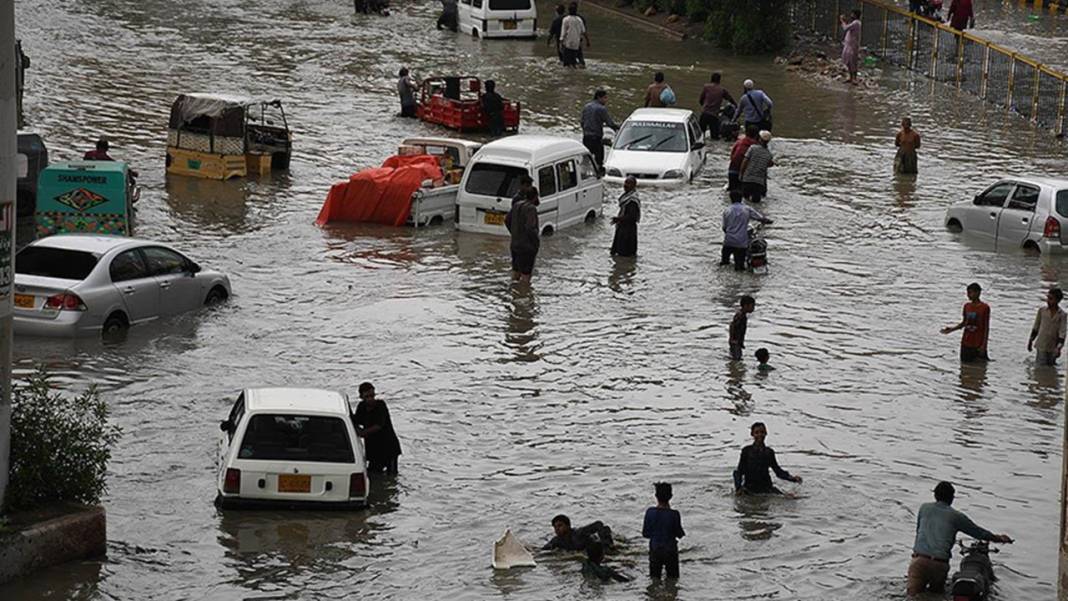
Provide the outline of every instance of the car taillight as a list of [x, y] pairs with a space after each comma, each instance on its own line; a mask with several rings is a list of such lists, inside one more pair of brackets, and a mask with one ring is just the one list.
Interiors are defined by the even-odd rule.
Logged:
[[359, 473], [353, 473], [350, 475], [349, 486], [349, 492], [348, 494], [349, 498], [363, 497], [366, 496], [366, 482], [363, 472]]
[[1059, 239], [1061, 235], [1061, 227], [1058, 219], [1052, 216], [1048, 216], [1045, 223], [1043, 236], [1046, 238], [1055, 238]]
[[69, 292], [48, 297], [45, 303], [45, 308], [55, 310], [85, 311], [86, 307], [82, 300], [78, 295]]
[[241, 470], [228, 467], [225, 474], [224, 487], [224, 493], [233, 494], [240, 493]]

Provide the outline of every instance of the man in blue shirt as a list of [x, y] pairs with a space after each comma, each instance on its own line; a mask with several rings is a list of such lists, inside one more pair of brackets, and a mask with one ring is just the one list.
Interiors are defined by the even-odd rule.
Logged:
[[721, 256], [721, 266], [729, 265], [732, 253], [736, 271], [743, 271], [745, 267], [745, 261], [749, 243], [748, 224], [751, 219], [768, 225], [773, 221], [766, 218], [754, 209], [743, 203], [741, 190], [730, 191], [731, 205], [724, 210], [723, 217], [723, 224], [724, 238]]
[[582, 143], [592, 154], [599, 173], [603, 172], [604, 152], [604, 134], [603, 130], [606, 125], [614, 130], [618, 131], [619, 127], [612, 119], [606, 107], [608, 95], [604, 89], [597, 89], [592, 100], [584, 106], [581, 115], [581, 124], [583, 136]]
[[935, 593], [943, 593], [949, 568], [949, 561], [957, 532], [963, 532], [977, 539], [1012, 544], [1012, 539], [1006, 534], [995, 534], [978, 526], [965, 515], [951, 507], [955, 494], [955, 489], [951, 483], [942, 481], [934, 488], [936, 502], [923, 504], [918, 512], [916, 536], [912, 557], [908, 570], [907, 593], [910, 597], [929, 591]]
[[740, 99], [731, 122], [736, 122], [740, 116], [744, 116], [746, 129], [751, 125], [756, 127], [758, 131], [763, 130], [772, 131], [771, 111], [773, 106], [772, 100], [761, 90], [755, 89], [753, 80], [748, 79], [743, 82], [744, 92]]

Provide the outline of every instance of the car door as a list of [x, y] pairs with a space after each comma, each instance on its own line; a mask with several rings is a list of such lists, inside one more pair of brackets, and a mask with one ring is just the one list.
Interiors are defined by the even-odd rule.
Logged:
[[971, 205], [962, 210], [963, 232], [992, 240], [997, 236], [998, 222], [1005, 204], [1017, 183], [1010, 181], [1003, 181], [995, 184], [975, 197]]
[[245, 412], [245, 399], [243, 391], [236, 400], [229, 413], [226, 422], [230, 427], [226, 430], [222, 430], [219, 444], [217, 461], [218, 475], [219, 482], [223, 481], [223, 476], [225, 472], [227, 460], [231, 446], [234, 444], [234, 439]]
[[536, 169], [536, 183], [539, 194], [539, 226], [541, 231], [545, 231], [546, 226], [551, 226], [553, 230], [557, 229], [558, 211], [560, 198], [555, 166], [549, 163]]
[[559, 199], [557, 203], [559, 228], [566, 227], [583, 218], [580, 205], [578, 171], [577, 165], [573, 157], [557, 162], [555, 166], [559, 191]]
[[120, 295], [129, 321], [132, 324], [156, 318], [160, 313], [159, 307], [160, 295], [158, 283], [149, 270], [147, 262], [140, 249], [122, 251], [112, 259], [108, 269], [112, 284]]
[[1005, 248], [1022, 247], [1032, 227], [1042, 227], [1034, 224], [1035, 212], [1040, 194], [1040, 188], [1035, 185], [1019, 182], [1015, 187], [1003, 209], [997, 223], [997, 246]]
[[692, 114], [688, 120], [688, 128], [690, 135], [690, 148], [689, 167], [691, 176], [694, 176], [700, 172], [704, 165], [706, 160], [706, 153], [703, 133], [700, 128], [699, 123]]
[[603, 185], [600, 179], [599, 174], [593, 162], [592, 157], [587, 154], [579, 157], [579, 173], [580, 177], [579, 190], [579, 203], [584, 216], [589, 210], [593, 210], [598, 215], [602, 213], [603, 195]]
[[150, 246], [142, 248], [151, 274], [155, 277], [159, 290], [160, 314], [165, 315], [176, 315], [199, 308], [203, 305], [202, 293], [200, 283], [196, 277], [192, 261], [175, 251], [164, 247]]

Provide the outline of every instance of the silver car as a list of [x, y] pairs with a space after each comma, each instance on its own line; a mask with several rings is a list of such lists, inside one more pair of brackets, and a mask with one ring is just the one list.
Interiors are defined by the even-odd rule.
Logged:
[[72, 336], [95, 333], [116, 334], [135, 324], [190, 311], [225, 300], [232, 293], [228, 277], [219, 272], [202, 270], [195, 262], [165, 244], [125, 237], [101, 235], [61, 234], [37, 240], [20, 251], [16, 258], [14, 309], [14, 332], [19, 335]]
[[944, 222], [948, 229], [993, 242], [998, 249], [1023, 248], [1045, 253], [1058, 253], [1068, 249], [1062, 241], [1062, 226], [1068, 226], [1068, 180], [1025, 177], [1003, 179], [990, 186], [970, 200], [955, 203], [948, 208]]

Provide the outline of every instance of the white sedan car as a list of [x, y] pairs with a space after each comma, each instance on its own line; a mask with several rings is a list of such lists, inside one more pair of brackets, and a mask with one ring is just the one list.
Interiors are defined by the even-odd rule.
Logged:
[[959, 232], [994, 242], [996, 248], [1023, 248], [1043, 252], [1060, 252], [1066, 248], [1062, 240], [1062, 227], [1068, 219], [1068, 180], [1041, 178], [1006, 178], [995, 183], [970, 200], [955, 203], [948, 208], [945, 217], [945, 226], [952, 231]]
[[229, 279], [221, 273], [202, 269], [198, 264], [167, 245], [150, 241], [117, 236], [77, 234], [60, 234], [37, 240], [21, 250], [16, 257], [16, 272], [14, 282], [14, 332], [19, 335], [68, 336], [97, 333], [114, 334], [135, 324], [190, 311], [225, 300], [231, 293]]
[[669, 108], [642, 108], [634, 111], [621, 126], [605, 159], [605, 182], [622, 183], [628, 175], [636, 177], [641, 185], [675, 185], [691, 181], [703, 169], [706, 159], [704, 140], [698, 119], [691, 110]]
[[244, 390], [238, 397], [227, 418], [219, 424], [222, 431], [218, 455], [217, 502], [222, 508], [289, 507], [345, 508], [364, 506], [367, 501], [368, 482], [363, 445], [352, 425], [348, 396], [338, 392], [306, 388], [256, 388]]

